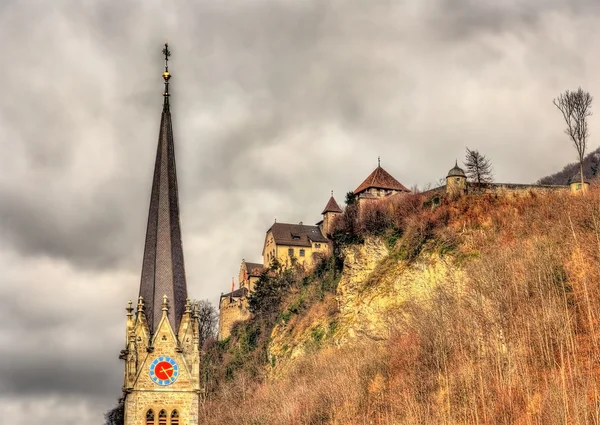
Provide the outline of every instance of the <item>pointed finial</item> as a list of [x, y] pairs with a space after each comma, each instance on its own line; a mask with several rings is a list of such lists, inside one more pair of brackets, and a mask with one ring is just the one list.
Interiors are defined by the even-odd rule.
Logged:
[[456, 158], [455, 161], [455, 167], [458, 167], [457, 160]]
[[165, 69], [163, 73], [163, 78], [165, 82], [165, 87], [163, 95], [164, 97], [164, 107], [168, 106], [168, 102], [169, 92], [168, 87], [169, 89], [169, 79], [171, 78], [171, 74], [169, 73], [168, 66], [169, 57], [171, 56], [171, 52], [168, 47], [168, 42], [165, 42], [164, 48], [163, 48], [162, 52], [165, 58]]
[[144, 305], [143, 298], [142, 296], [139, 296], [138, 300], [137, 309], [137, 313], [142, 313], [144, 309]]
[[380, 156], [378, 156], [378, 167], [380, 167]]
[[199, 316], [199, 303], [198, 301], [194, 301], [193, 306], [193, 317], [197, 319]]
[[128, 302], [128, 307], [126, 309], [127, 313], [127, 317], [131, 317], [133, 316], [132, 312], [133, 312], [132, 302], [130, 299]]
[[168, 310], [168, 300], [166, 295], [163, 295], [162, 311], [165, 312], [169, 311]]
[[185, 309], [184, 313], [186, 314], [190, 314], [191, 312], [191, 301], [189, 297], [186, 300]]
[[335, 196], [334, 195], [334, 191], [332, 189], [331, 191], [331, 197]]

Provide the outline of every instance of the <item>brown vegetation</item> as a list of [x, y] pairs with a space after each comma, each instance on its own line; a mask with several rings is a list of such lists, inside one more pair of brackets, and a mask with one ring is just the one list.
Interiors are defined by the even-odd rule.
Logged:
[[[392, 249], [391, 254], [406, 264], [418, 260], [423, 252], [436, 253], [465, 271], [462, 281], [448, 281], [433, 289], [425, 301], [408, 301], [393, 313], [395, 328], [390, 338], [381, 342], [360, 341], [338, 348], [324, 341], [321, 349], [308, 353], [276, 377], [269, 377], [266, 357], [258, 374], [236, 373], [216, 385], [201, 408], [201, 423], [216, 425], [234, 423], [244, 425], [399, 424], [600, 424], [599, 352], [600, 270], [600, 192], [593, 188], [585, 198], [563, 194], [523, 197], [468, 196], [449, 203], [442, 199], [437, 208], [416, 194], [373, 204], [359, 215], [356, 210], [340, 218], [337, 229], [345, 243], [372, 233], [387, 239]], [[326, 310], [319, 304], [331, 302], [326, 296], [321, 300], [313, 299], [301, 314], [313, 314]], [[292, 294], [281, 306], [283, 312], [293, 301]]]

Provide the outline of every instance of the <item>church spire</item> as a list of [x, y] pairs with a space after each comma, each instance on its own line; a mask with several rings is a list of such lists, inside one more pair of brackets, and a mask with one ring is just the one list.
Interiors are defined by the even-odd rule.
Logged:
[[181, 236], [173, 134], [169, 100], [169, 82], [171, 75], [168, 70], [168, 61], [171, 53], [166, 42], [163, 51], [165, 58], [165, 69], [163, 76], [165, 85], [163, 106], [152, 185], [140, 287], [140, 295], [144, 299], [145, 313], [151, 333], [154, 333], [162, 316], [163, 296], [167, 297], [170, 306], [168, 316], [172, 329], [177, 332], [181, 318], [184, 312], [187, 293]]

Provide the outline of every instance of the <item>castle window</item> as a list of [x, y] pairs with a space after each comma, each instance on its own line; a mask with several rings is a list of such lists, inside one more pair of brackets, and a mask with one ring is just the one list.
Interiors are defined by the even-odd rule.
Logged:
[[146, 414], [146, 420], [145, 424], [148, 425], [154, 425], [155, 423], [155, 418], [154, 413], [152, 409], [149, 409]]
[[456, 177], [455, 180], [456, 183], [459, 183], [460, 182], [460, 178], [458, 177]]
[[178, 425], [180, 424], [179, 419], [179, 414], [177, 410], [173, 410], [171, 414], [171, 416], [170, 425]]
[[288, 256], [293, 257], [294, 255], [294, 250], [293, 248], [289, 248], [288, 251]]
[[300, 249], [299, 253], [300, 257], [304, 257], [305, 255], [305, 251], [304, 249]]
[[164, 409], [159, 412], [158, 423], [158, 425], [167, 425], [167, 413]]
[[321, 248], [321, 244], [320, 243], [316, 243], [315, 246], [315, 248]]
[[577, 190], [580, 190], [581, 188], [581, 183], [578, 183], [576, 187]]

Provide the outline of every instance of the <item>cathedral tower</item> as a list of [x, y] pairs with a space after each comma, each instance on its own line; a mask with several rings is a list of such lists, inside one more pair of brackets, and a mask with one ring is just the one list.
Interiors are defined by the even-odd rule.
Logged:
[[198, 309], [187, 297], [180, 224], [173, 134], [169, 101], [169, 82], [171, 75], [167, 67], [170, 53], [167, 43], [163, 50], [165, 60], [163, 105], [151, 194], [139, 295], [136, 309], [130, 300], [127, 310], [126, 346], [119, 357], [125, 361], [124, 393], [125, 425], [197, 425], [200, 387], [199, 380], [199, 342]]

